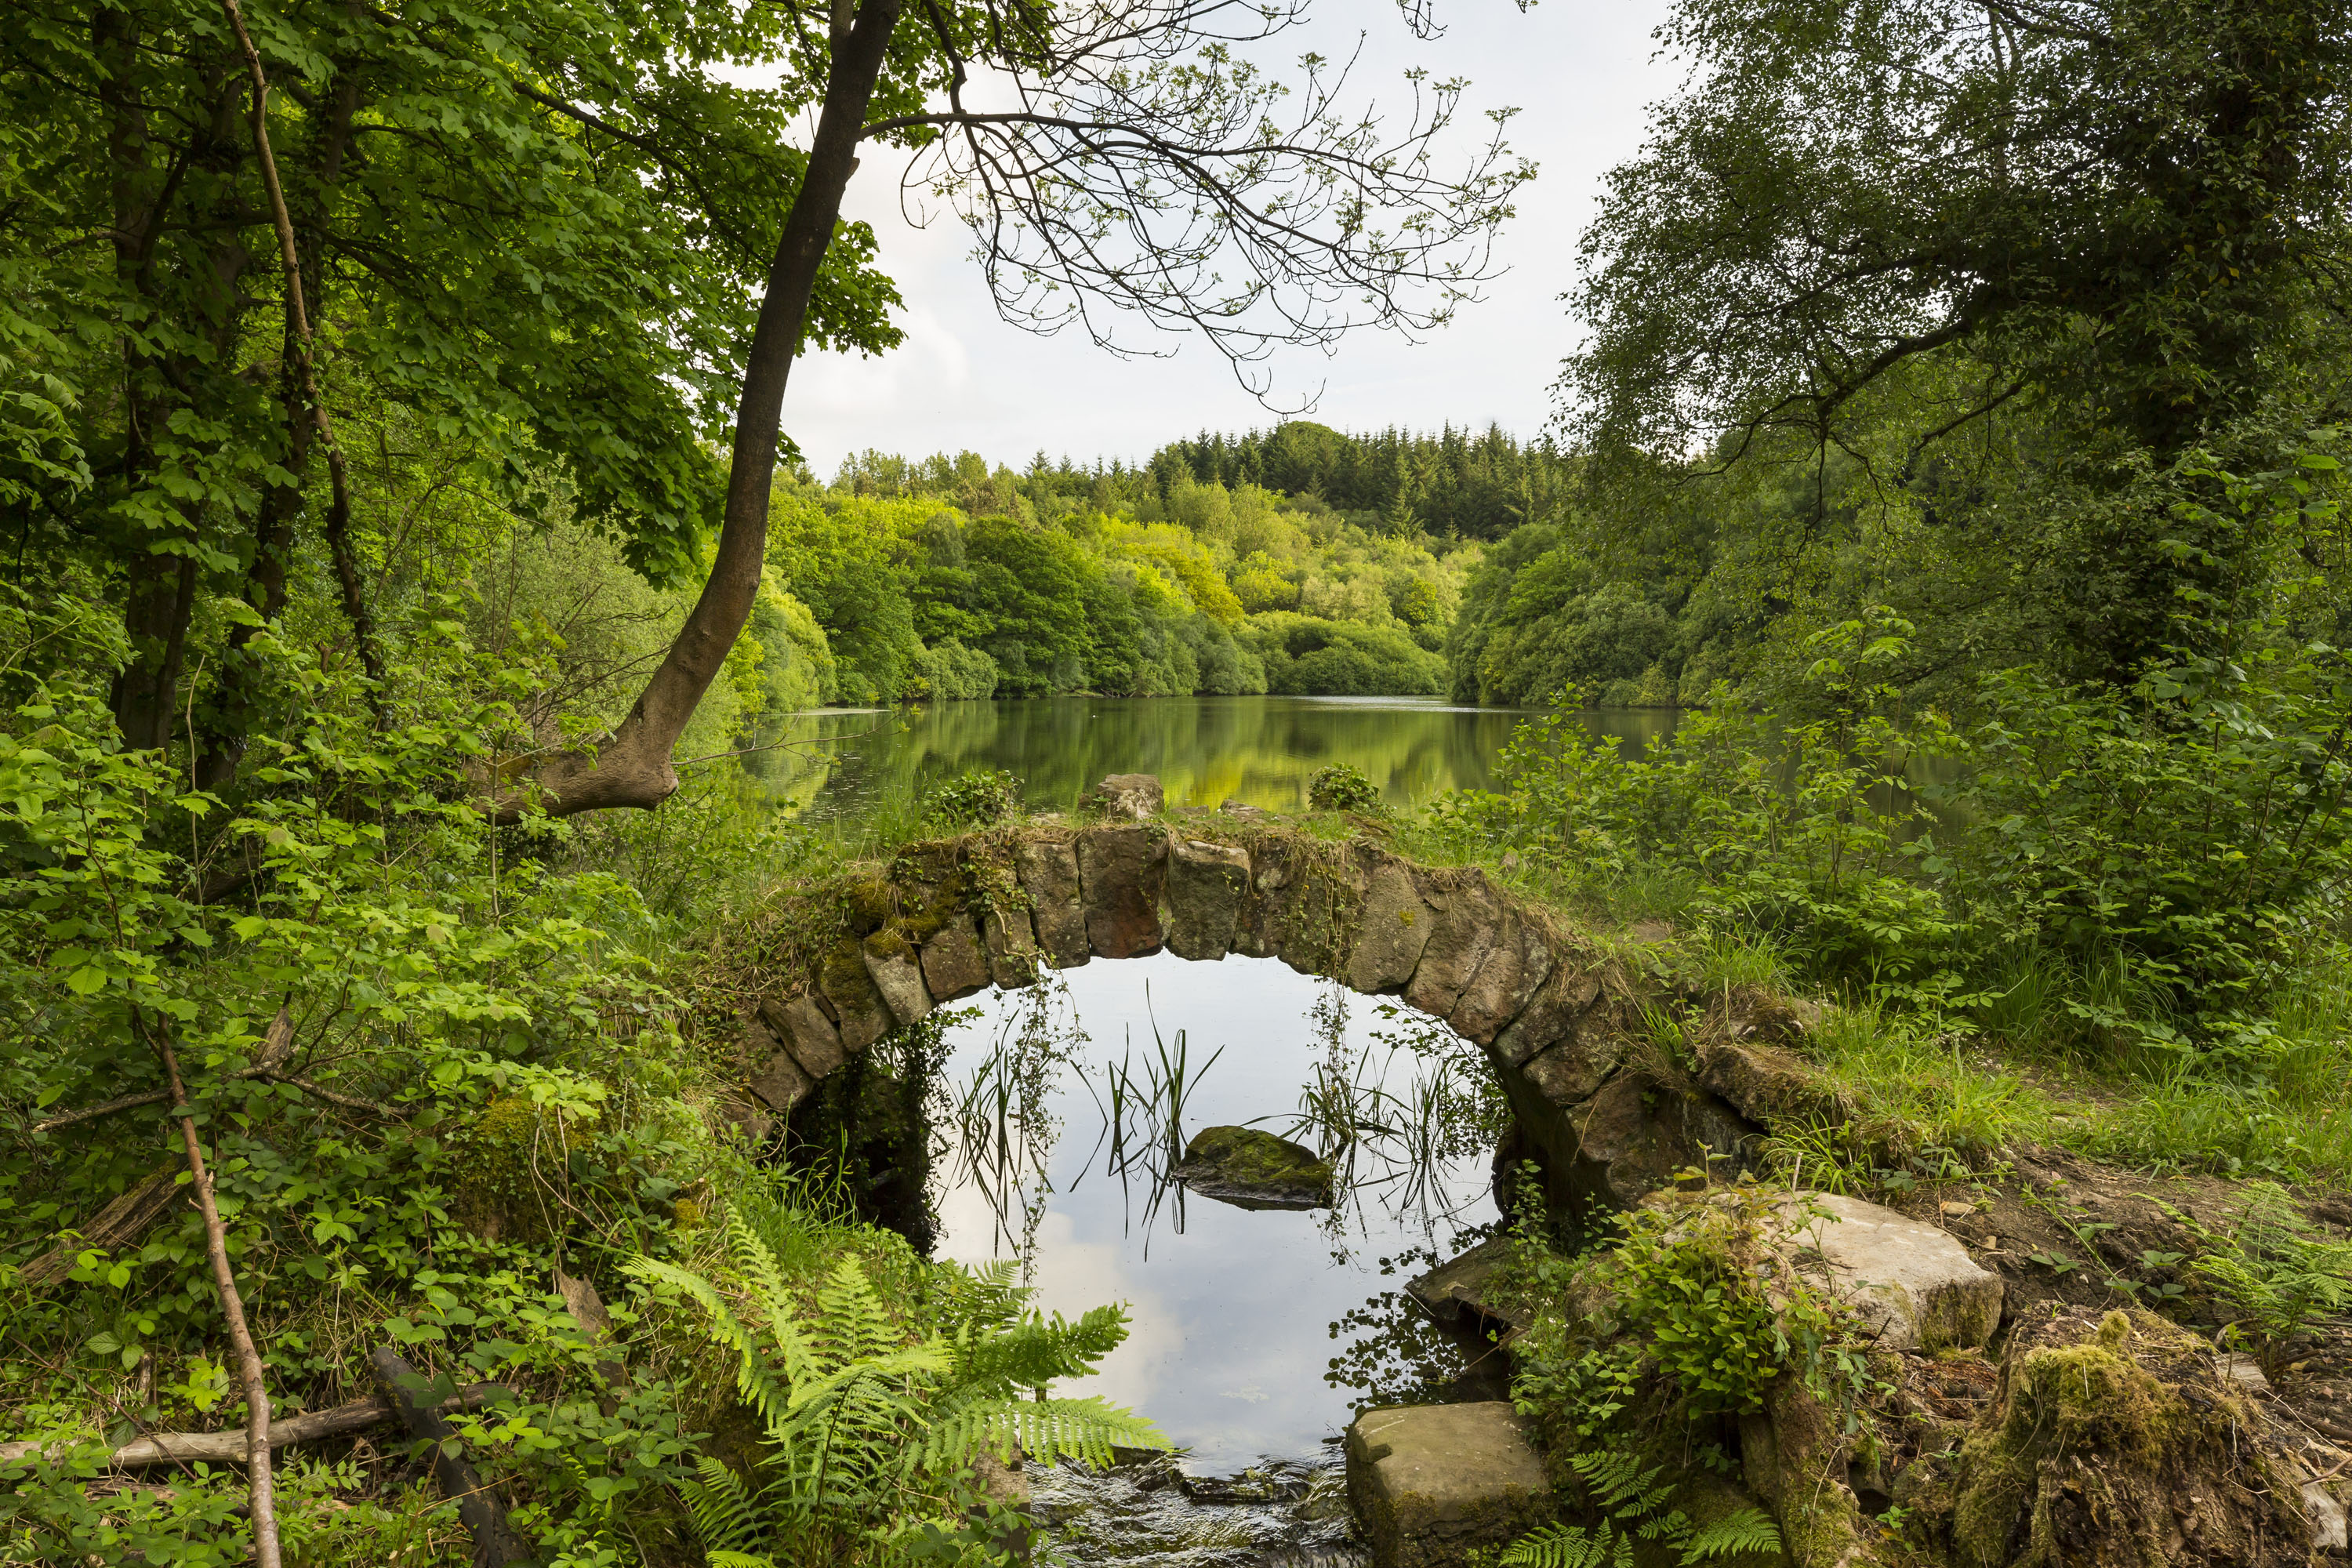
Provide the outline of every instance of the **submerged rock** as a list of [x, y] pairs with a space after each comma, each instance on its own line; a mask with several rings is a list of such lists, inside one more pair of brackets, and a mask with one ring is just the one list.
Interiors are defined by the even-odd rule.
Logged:
[[1499, 1402], [1367, 1410], [1349, 1427], [1347, 1439], [1349, 1494], [1378, 1568], [1448, 1568], [1466, 1563], [1475, 1550], [1509, 1542], [1552, 1517], [1555, 1504], [1547, 1473], [1511, 1404]]
[[1304, 1208], [1328, 1206], [1333, 1200], [1333, 1173], [1330, 1165], [1302, 1146], [1269, 1132], [1239, 1125], [1205, 1128], [1190, 1141], [1183, 1161], [1170, 1172], [1193, 1194], [1244, 1207]]

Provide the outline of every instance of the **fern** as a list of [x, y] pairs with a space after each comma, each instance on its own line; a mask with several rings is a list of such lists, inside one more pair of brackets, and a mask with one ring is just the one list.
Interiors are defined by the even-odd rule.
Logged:
[[1542, 1527], [1511, 1543], [1500, 1556], [1502, 1568], [1630, 1568], [1633, 1562], [1633, 1539], [1605, 1524], [1591, 1528], [1554, 1523]]
[[758, 1529], [751, 1490], [739, 1474], [719, 1461], [707, 1456], [698, 1456], [695, 1463], [700, 1480], [682, 1479], [677, 1485], [698, 1536], [715, 1561], [717, 1552], [735, 1551], [754, 1537]]
[[1777, 1554], [1781, 1545], [1776, 1523], [1759, 1509], [1747, 1506], [1705, 1526], [1696, 1526], [1681, 1510], [1665, 1510], [1675, 1485], [1659, 1480], [1664, 1466], [1643, 1467], [1639, 1456], [1624, 1449], [1601, 1448], [1570, 1456], [1569, 1462], [1586, 1484], [1594, 1504], [1606, 1517], [1594, 1525], [1549, 1524], [1513, 1542], [1501, 1555], [1502, 1568], [1633, 1568], [1636, 1541], [1654, 1542], [1675, 1553], [1683, 1568], [1690, 1568], [1715, 1558], [1752, 1552]]
[[720, 1208], [730, 1277], [723, 1282], [670, 1262], [637, 1258], [628, 1271], [684, 1299], [706, 1319], [714, 1344], [734, 1356], [738, 1391], [761, 1418], [769, 1455], [756, 1492], [730, 1469], [706, 1457], [678, 1489], [714, 1563], [756, 1568], [778, 1531], [814, 1523], [887, 1544], [927, 1522], [950, 1520], [976, 1454], [1022, 1452], [1048, 1464], [1065, 1456], [1107, 1464], [1115, 1446], [1166, 1448], [1167, 1441], [1148, 1420], [1097, 1399], [1043, 1398], [1048, 1384], [1086, 1374], [1127, 1335], [1120, 1310], [1100, 1307], [1073, 1321], [1032, 1312], [1010, 1267], [948, 1273], [929, 1331], [911, 1340], [856, 1262], [846, 1259], [798, 1290], [761, 1235], [726, 1205]]
[[1680, 1546], [1683, 1564], [1686, 1567], [1711, 1558], [1746, 1552], [1778, 1554], [1782, 1544], [1775, 1521], [1759, 1508], [1750, 1506], [1740, 1509], [1707, 1525], [1695, 1530]]

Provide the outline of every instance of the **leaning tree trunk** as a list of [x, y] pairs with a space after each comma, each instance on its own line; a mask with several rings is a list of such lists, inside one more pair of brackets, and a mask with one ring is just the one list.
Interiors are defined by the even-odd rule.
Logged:
[[780, 236], [747, 359], [736, 420], [727, 500], [712, 572], [691, 614], [616, 732], [593, 751], [562, 753], [539, 770], [529, 791], [499, 802], [499, 816], [512, 819], [532, 802], [557, 816], [604, 807], [656, 805], [676, 791], [672, 750], [750, 617], [761, 581], [783, 396], [822, 261], [833, 235], [874, 89], [903, 0], [864, 0], [844, 26], [847, 5], [837, 0], [826, 93], [803, 180]]

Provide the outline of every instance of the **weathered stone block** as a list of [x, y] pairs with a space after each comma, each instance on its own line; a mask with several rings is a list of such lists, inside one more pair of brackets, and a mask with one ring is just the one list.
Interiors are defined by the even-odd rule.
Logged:
[[1178, 839], [1170, 844], [1167, 868], [1164, 918], [1166, 944], [1171, 952], [1187, 960], [1221, 960], [1232, 948], [1243, 904], [1250, 884], [1250, 858], [1246, 851], [1237, 847], [1205, 841]]
[[1577, 1035], [1577, 1022], [1601, 994], [1600, 977], [1568, 962], [1555, 962], [1548, 977], [1514, 1020], [1495, 1037], [1492, 1053], [1504, 1063], [1522, 1064]]
[[991, 977], [994, 984], [1008, 989], [1026, 987], [1037, 982], [1045, 960], [1038, 946], [1028, 910], [999, 907], [990, 909], [982, 917], [982, 934]]
[[1698, 1076], [1701, 1082], [1749, 1119], [1762, 1124], [1791, 1119], [1832, 1122], [1845, 1119], [1838, 1098], [1806, 1063], [1786, 1050], [1755, 1040], [1724, 1039], [1709, 1043], [1701, 1052]]
[[925, 985], [932, 997], [943, 1003], [984, 990], [991, 981], [990, 965], [970, 916], [959, 912], [948, 918], [939, 931], [923, 943], [919, 963]]
[[823, 1081], [846, 1059], [847, 1053], [842, 1044], [838, 1031], [813, 996], [802, 995], [780, 1002], [772, 998], [760, 1003], [760, 1016], [779, 1037], [813, 1081]]
[[895, 1026], [896, 1020], [875, 984], [856, 943], [845, 941], [830, 952], [820, 971], [818, 991], [837, 1026], [840, 1042], [845, 1051], [856, 1052], [869, 1047]]
[[1979, 1267], [1949, 1232], [1876, 1205], [1836, 1194], [1806, 1192], [1781, 1200], [1776, 1210], [1790, 1245], [1819, 1258], [1802, 1258], [1799, 1270], [1826, 1271], [1830, 1287], [1856, 1310], [1878, 1348], [1933, 1352], [1983, 1348], [2000, 1321], [2004, 1291], [2000, 1279]]
[[1579, 1161], [1572, 1179], [1591, 1195], [1614, 1207], [1631, 1208], [1648, 1194], [1671, 1184], [1675, 1171], [1693, 1166], [1706, 1168], [1709, 1155], [1738, 1155], [1758, 1131], [1708, 1093], [1682, 1094], [1629, 1069], [1608, 1080], [1578, 1114]]
[[1591, 1097], [1617, 1067], [1623, 1042], [1620, 1037], [1601, 1030], [1570, 1037], [1517, 1068], [1547, 1102], [1563, 1108], [1580, 1105]]
[[1087, 795], [1084, 805], [1109, 815], [1140, 822], [1160, 814], [1164, 807], [1164, 789], [1159, 777], [1148, 773], [1108, 774]]
[[1285, 963], [1300, 973], [1317, 975], [1339, 975], [1360, 925], [1362, 900], [1369, 888], [1371, 868], [1361, 856], [1335, 857], [1310, 853], [1303, 846], [1294, 858], [1295, 873], [1283, 919], [1283, 935], [1279, 954]]
[[1349, 1495], [1370, 1545], [1375, 1568], [1451, 1568], [1466, 1562], [1471, 1552], [1514, 1539], [1551, 1518], [1555, 1508], [1545, 1469], [1511, 1405], [1499, 1402], [1367, 1410], [1348, 1428], [1347, 1446]]
[[767, 1026], [757, 1017], [745, 1017], [740, 1025], [744, 1059], [751, 1065], [746, 1086], [765, 1104], [779, 1114], [788, 1111], [813, 1089], [813, 1081], [793, 1058]]
[[1167, 839], [1158, 829], [1139, 826], [1097, 827], [1081, 833], [1077, 841], [1078, 882], [1082, 892], [1088, 947], [1097, 955], [1113, 959], [1140, 956], [1159, 950], [1164, 942], [1158, 909], [1166, 874]]
[[899, 1026], [912, 1025], [927, 1016], [932, 1005], [913, 950], [904, 938], [886, 930], [867, 938], [860, 950], [863, 963], [885, 1005]]
[[1501, 921], [1483, 957], [1446, 1018], [1456, 1033], [1482, 1046], [1493, 1041], [1528, 1005], [1554, 966], [1554, 955], [1542, 932], [1508, 900], [1501, 900]]
[[1279, 957], [1282, 952], [1301, 866], [1297, 846], [1289, 837], [1277, 836], [1258, 839], [1251, 847], [1252, 876], [1244, 895], [1232, 946], [1233, 952], [1250, 957]]
[[1482, 874], [1441, 879], [1423, 873], [1423, 896], [1436, 910], [1435, 925], [1403, 994], [1411, 1005], [1442, 1019], [1450, 1015], [1499, 933], [1502, 921], [1501, 901]]
[[1383, 856], [1372, 865], [1349, 946], [1345, 980], [1351, 988], [1366, 994], [1402, 991], [1415, 971], [1435, 925], [1434, 910], [1422, 898], [1409, 866], [1392, 857]]
[[1495, 1237], [1434, 1269], [1410, 1281], [1405, 1289], [1440, 1321], [1466, 1327], [1526, 1328], [1529, 1321], [1523, 1311], [1504, 1309], [1494, 1299], [1490, 1289], [1494, 1275], [1510, 1260], [1516, 1244], [1512, 1237]]
[[1014, 846], [1017, 879], [1031, 900], [1030, 916], [1036, 943], [1055, 968], [1067, 968], [1086, 963], [1090, 956], [1076, 847], [1067, 841], [1024, 839]]

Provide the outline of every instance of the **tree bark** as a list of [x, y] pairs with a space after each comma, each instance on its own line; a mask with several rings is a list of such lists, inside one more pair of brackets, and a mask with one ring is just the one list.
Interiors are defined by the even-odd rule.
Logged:
[[712, 572], [692, 612], [617, 731], [592, 753], [563, 752], [543, 764], [527, 791], [495, 802], [499, 820], [513, 820], [532, 804], [557, 816], [602, 807], [654, 807], [677, 790], [673, 748], [751, 616], [761, 580], [784, 391], [802, 337], [819, 268], [835, 230], [875, 87], [903, 0], [863, 0], [845, 20], [846, 0], [836, 0], [826, 93], [803, 180], [780, 236], [749, 352], [736, 420], [725, 509]]
[[[244, 1464], [249, 1461], [249, 1434], [244, 1427], [215, 1432], [154, 1432], [133, 1440], [108, 1455], [108, 1464], [117, 1469], [196, 1463]], [[374, 1395], [273, 1423], [266, 1438], [271, 1450], [294, 1444], [328, 1440], [392, 1421], [400, 1414], [388, 1397]], [[472, 1409], [513, 1391], [500, 1383], [469, 1384], [436, 1408], [442, 1413]], [[0, 1464], [45, 1449], [51, 1459], [62, 1458], [74, 1444], [21, 1441], [0, 1445]]]

